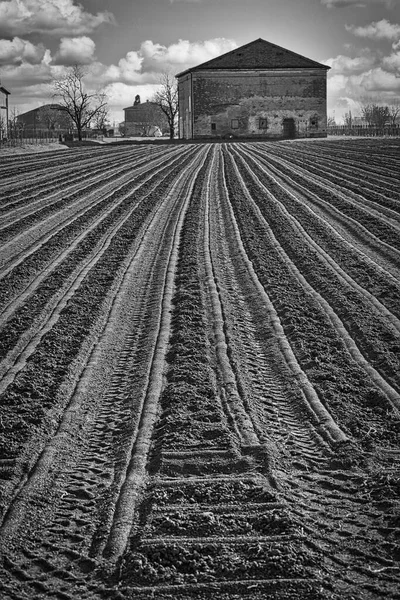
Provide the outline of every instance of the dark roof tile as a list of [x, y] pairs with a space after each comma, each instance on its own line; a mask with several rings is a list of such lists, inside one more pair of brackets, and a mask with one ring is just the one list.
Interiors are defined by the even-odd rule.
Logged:
[[241, 69], [247, 70], [258, 69], [303, 68], [321, 68], [330, 69], [327, 66], [259, 38], [254, 41], [233, 50], [218, 57], [182, 72], [176, 76], [179, 77], [190, 72], [201, 70], [208, 70]]

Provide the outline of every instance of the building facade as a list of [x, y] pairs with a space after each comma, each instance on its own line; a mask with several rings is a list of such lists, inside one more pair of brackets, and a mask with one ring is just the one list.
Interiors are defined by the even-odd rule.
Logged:
[[123, 130], [125, 136], [156, 136], [161, 135], [168, 129], [168, 122], [165, 115], [162, 111], [158, 104], [148, 101], [141, 103], [139, 96], [136, 96], [134, 105], [124, 109], [124, 117]]
[[8, 90], [0, 84], [0, 140], [8, 137], [9, 113], [9, 105], [8, 98], [10, 94]]
[[179, 102], [179, 136], [184, 139], [211, 138], [286, 138], [327, 137], [327, 105], [326, 82], [329, 67], [270, 43], [261, 38], [177, 75]]
[[64, 111], [60, 110], [59, 105], [55, 104], [48, 104], [36, 108], [16, 116], [16, 125], [20, 131], [35, 135], [41, 131], [63, 131], [72, 129], [73, 124], [69, 116]]

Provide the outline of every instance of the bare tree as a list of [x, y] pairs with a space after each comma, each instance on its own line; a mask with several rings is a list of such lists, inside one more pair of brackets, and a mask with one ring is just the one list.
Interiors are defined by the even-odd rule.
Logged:
[[368, 103], [361, 107], [361, 113], [369, 127], [376, 127], [380, 128], [384, 126], [390, 118], [389, 109], [387, 106], [375, 104], [376, 103]]
[[350, 110], [344, 114], [344, 123], [347, 127], [351, 128], [353, 124], [353, 118], [351, 110]]
[[8, 129], [9, 136], [12, 138], [17, 138], [21, 136], [25, 128], [25, 123], [18, 118], [20, 114], [17, 108], [12, 107], [9, 114]]
[[102, 130], [106, 130], [109, 125], [109, 113], [108, 106], [106, 105], [100, 109], [94, 116], [93, 119], [93, 123], [96, 129]]
[[166, 116], [168, 122], [170, 139], [174, 139], [178, 110], [178, 88], [176, 78], [167, 72], [162, 74], [160, 81], [160, 89], [154, 94], [153, 102], [157, 104]]
[[70, 116], [66, 112], [61, 110], [59, 104], [53, 104], [40, 107], [38, 114], [38, 119], [37, 123], [38, 127], [50, 130], [63, 129], [70, 129], [72, 126], [72, 122]]
[[400, 114], [400, 99], [398, 99], [388, 105], [389, 117], [390, 123], [393, 127], [396, 123], [397, 118]]
[[0, 141], [7, 138], [7, 124], [6, 119], [4, 116], [0, 115]]
[[104, 110], [107, 105], [107, 100], [105, 92], [97, 92], [89, 93], [85, 91], [85, 86], [83, 80], [87, 73], [85, 69], [79, 65], [75, 65], [70, 67], [66, 75], [59, 79], [55, 79], [53, 83], [53, 98], [57, 100], [61, 110], [68, 114], [76, 127], [78, 135], [78, 139], [82, 141], [82, 130], [90, 125], [91, 121], [95, 119], [96, 115]]

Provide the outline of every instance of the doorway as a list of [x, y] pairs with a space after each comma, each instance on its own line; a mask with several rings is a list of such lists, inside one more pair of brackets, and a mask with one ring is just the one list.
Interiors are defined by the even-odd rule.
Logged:
[[282, 122], [283, 126], [283, 136], [286, 138], [295, 138], [296, 133], [295, 122], [293, 118], [284, 118]]

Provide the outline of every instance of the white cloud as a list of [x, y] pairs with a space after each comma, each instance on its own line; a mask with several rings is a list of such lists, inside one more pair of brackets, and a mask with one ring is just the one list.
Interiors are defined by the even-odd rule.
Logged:
[[191, 42], [181, 39], [177, 42], [167, 47], [159, 44], [155, 44], [149, 40], [142, 43], [140, 51], [143, 57], [143, 69], [159, 72], [167, 70], [175, 71], [179, 70], [183, 70], [200, 64], [236, 48], [237, 44], [232, 40], [223, 38], [217, 38], [200, 42]]
[[112, 82], [121, 82], [127, 84], [131, 84], [138, 83], [142, 78], [142, 74], [141, 72], [143, 59], [137, 51], [129, 51], [118, 63], [118, 65], [112, 65], [105, 70], [105, 79]]
[[331, 77], [341, 74], [342, 75], [350, 75], [364, 72], [377, 64], [378, 60], [377, 56], [366, 50], [358, 56], [352, 57], [341, 55], [327, 60], [326, 64], [332, 68]]
[[45, 33], [56, 36], [65, 35], [83, 35], [91, 32], [104, 23], [108, 24], [115, 23], [112, 13], [106, 11], [97, 13], [96, 15], [86, 12], [82, 6], [75, 4], [73, 0], [2, 0], [0, 4], [0, 36], [20, 35], [32, 33]]
[[362, 75], [360, 84], [368, 93], [370, 92], [377, 93], [378, 98], [381, 92], [388, 93], [400, 93], [400, 78], [393, 73], [389, 73], [380, 67], [367, 72]]
[[95, 44], [93, 40], [85, 35], [80, 37], [72, 38], [61, 38], [59, 49], [55, 55], [53, 63], [55, 64], [69, 66], [76, 64], [91, 64], [94, 60]]
[[43, 103], [51, 102], [51, 83], [54, 77], [63, 74], [67, 66], [76, 62], [88, 65], [88, 74], [85, 78], [88, 90], [103, 88], [108, 95], [110, 108], [115, 120], [122, 121], [124, 116], [122, 108], [132, 105], [136, 94], [140, 94], [142, 101], [150, 99], [159, 86], [160, 73], [168, 71], [173, 74], [204, 62], [233, 49], [238, 46], [233, 40], [223, 39], [215, 39], [192, 43], [186, 40], [181, 40], [166, 47], [150, 40], [143, 42], [138, 50], [130, 50], [117, 64], [105, 65], [95, 60], [95, 45], [92, 39], [86, 36], [66, 37], [61, 39], [59, 48], [52, 57], [50, 50], [46, 50], [42, 61], [33, 68], [28, 63], [18, 66], [11, 64], [2, 69], [2, 81], [11, 92], [11, 103], [18, 97], [18, 103], [26, 105], [30, 97], [32, 101], [32, 107], [40, 105], [40, 97]]
[[15, 36], [12, 40], [0, 39], [0, 65], [19, 65], [23, 63], [38, 64], [43, 60], [46, 51], [44, 46], [42, 44], [36, 45], [32, 44], [31, 42]]
[[217, 38], [200, 42], [190, 42], [186, 40], [180, 40], [176, 43], [166, 46], [147, 40], [142, 43], [138, 51], [131, 51], [115, 65], [111, 65], [105, 72], [105, 77], [110, 81], [119, 81], [132, 84], [139, 83], [157, 83], [160, 73], [167, 71], [174, 74], [191, 67], [200, 64], [235, 48], [237, 44], [232, 40]]
[[359, 37], [362, 37], [379, 40], [385, 39], [390, 40], [398, 40], [400, 37], [400, 25], [391, 23], [385, 19], [379, 21], [370, 23], [369, 25], [363, 26], [346, 25], [346, 30]]

